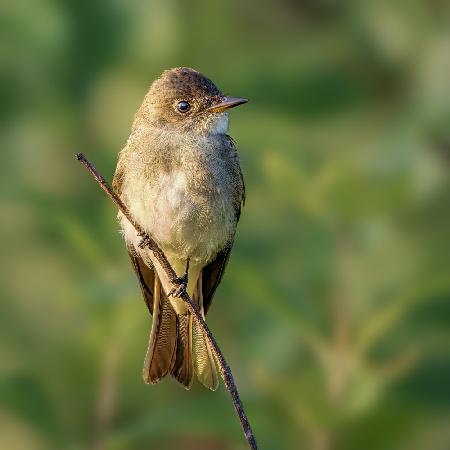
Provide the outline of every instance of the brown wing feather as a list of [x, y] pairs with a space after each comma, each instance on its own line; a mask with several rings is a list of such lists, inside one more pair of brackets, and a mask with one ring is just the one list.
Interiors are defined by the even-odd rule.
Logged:
[[206, 314], [212, 301], [213, 296], [217, 288], [221, 281], [231, 252], [232, 241], [225, 249], [218, 253], [215, 259], [203, 268], [202, 273], [203, 304], [204, 310]]
[[123, 167], [122, 160], [119, 156], [119, 158], [113, 178], [112, 183], [112, 187], [115, 193], [120, 197], [122, 193], [122, 188], [124, 176], [124, 172]]
[[146, 265], [140, 257], [135, 255], [132, 250], [128, 250], [129, 255], [134, 269], [140, 283], [141, 290], [148, 308], [151, 314], [153, 314], [153, 301], [154, 279], [154, 271]]

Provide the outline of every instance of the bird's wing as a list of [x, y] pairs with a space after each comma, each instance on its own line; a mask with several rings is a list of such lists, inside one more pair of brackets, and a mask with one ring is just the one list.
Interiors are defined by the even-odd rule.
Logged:
[[202, 269], [202, 280], [203, 302], [204, 313], [206, 314], [212, 301], [213, 296], [222, 279], [230, 254], [233, 242], [230, 242], [225, 249], [218, 253], [215, 259]]
[[112, 187], [114, 192], [120, 197], [122, 193], [122, 189], [124, 173], [123, 167], [122, 160], [119, 155], [119, 158], [113, 178], [112, 183]]
[[140, 256], [137, 256], [137, 253], [132, 249], [127, 249], [135, 272], [138, 278], [143, 296], [149, 310], [151, 314], [153, 314], [154, 284], [154, 280], [155, 276], [153, 268], [148, 267]]
[[[202, 273], [203, 304], [205, 315], [208, 310], [212, 301], [213, 296], [222, 279], [229, 258], [234, 241], [233, 239], [228, 242], [225, 248], [216, 255], [216, 258], [203, 268]], [[239, 221], [241, 210], [245, 203], [245, 196], [246, 198], [244, 179], [239, 163], [238, 162], [239, 178], [240, 184], [237, 188], [239, 193], [239, 200], [235, 207], [235, 213], [236, 223]], [[227, 140], [231, 150], [235, 155], [238, 161], [238, 156], [236, 147], [232, 138], [227, 135]]]
[[[144, 299], [151, 314], [153, 314], [153, 302], [154, 294], [153, 296], [154, 284], [154, 269], [147, 266], [134, 248], [128, 248], [128, 251], [132, 265], [140, 283], [140, 285]], [[124, 173], [123, 169], [122, 160], [119, 158], [116, 170], [113, 178], [112, 185], [114, 191], [120, 198], [122, 193], [123, 177]]]

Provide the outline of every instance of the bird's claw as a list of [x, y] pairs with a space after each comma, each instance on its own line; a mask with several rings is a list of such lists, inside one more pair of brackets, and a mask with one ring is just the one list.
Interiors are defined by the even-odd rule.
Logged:
[[168, 294], [168, 296], [172, 296], [177, 298], [182, 296], [183, 294], [187, 294], [188, 279], [189, 263], [189, 259], [188, 257], [186, 265], [186, 269], [184, 275], [180, 277], [176, 277], [170, 281], [175, 285]]
[[187, 293], [186, 288], [187, 290], [187, 281], [184, 280], [184, 277], [179, 277], [172, 281], [172, 283], [177, 284], [178, 284], [178, 287], [174, 288], [169, 292], [168, 296], [172, 296], [176, 298], [178, 298]]

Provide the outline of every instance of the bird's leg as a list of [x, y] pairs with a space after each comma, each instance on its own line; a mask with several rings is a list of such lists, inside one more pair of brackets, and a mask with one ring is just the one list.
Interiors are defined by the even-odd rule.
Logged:
[[[188, 256], [186, 263], [186, 267], [185, 272], [182, 277], [175, 276], [170, 280], [173, 285], [175, 285], [171, 291], [169, 292], [168, 296], [179, 297], [184, 293], [187, 294], [186, 290], [188, 285], [188, 275], [190, 260]], [[152, 241], [149, 235], [144, 231], [143, 231], [137, 235], [140, 239], [138, 246], [139, 248], [143, 249], [146, 247], [150, 247]]]
[[168, 296], [179, 297], [180, 297], [182, 293], [186, 294], [186, 290], [188, 285], [188, 275], [190, 260], [189, 256], [186, 262], [186, 266], [185, 273], [180, 277], [175, 277], [170, 281], [177, 287], [175, 287], [169, 292]]

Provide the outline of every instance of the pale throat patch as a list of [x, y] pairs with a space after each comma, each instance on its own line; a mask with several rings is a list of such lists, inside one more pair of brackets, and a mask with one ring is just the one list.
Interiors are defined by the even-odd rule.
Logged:
[[220, 114], [215, 118], [211, 128], [211, 133], [214, 134], [227, 134], [228, 130], [229, 121], [228, 112], [224, 112]]

